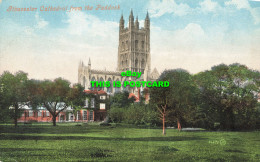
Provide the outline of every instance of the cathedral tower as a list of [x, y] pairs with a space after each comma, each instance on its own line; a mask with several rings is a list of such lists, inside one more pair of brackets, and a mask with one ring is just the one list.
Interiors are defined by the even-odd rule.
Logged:
[[136, 21], [134, 21], [134, 17], [132, 9], [130, 13], [128, 27], [124, 28], [124, 19], [122, 14], [119, 25], [119, 36], [118, 57], [118, 61], [117, 70], [119, 71], [123, 71], [130, 70], [136, 72], [142, 72], [143, 75], [146, 70], [148, 76], [150, 72], [151, 63], [150, 56], [150, 20], [148, 12], [145, 19], [144, 26], [143, 28], [139, 29], [139, 26], [138, 17], [136, 17]]

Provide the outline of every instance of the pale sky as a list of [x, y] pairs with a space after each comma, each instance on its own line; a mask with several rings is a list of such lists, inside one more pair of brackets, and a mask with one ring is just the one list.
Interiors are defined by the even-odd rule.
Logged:
[[[28, 73], [30, 78], [41, 79], [53, 79], [58, 77], [62, 77], [69, 80], [73, 83], [77, 83], [77, 70], [79, 61], [83, 60], [86, 65], [90, 56], [92, 68], [97, 69], [116, 70], [117, 57], [119, 22], [122, 13], [124, 17], [126, 27], [131, 8], [133, 9], [134, 17], [138, 16], [141, 28], [148, 10], [151, 20], [151, 54], [152, 68], [156, 67], [160, 73], [165, 69], [169, 69], [182, 68], [188, 70], [192, 74], [209, 69], [213, 66], [222, 63], [229, 64], [238, 62], [245, 65], [252, 69], [260, 70], [260, 2], [256, 0], [252, 1], [244, 0], [164, 0], [146, 1], [130, 0], [126, 1], [114, 0], [48, 0], [44, 1], [40, 0], [0, 0], [0, 74], [6, 70], [13, 72], [21, 70]], [[41, 6], [50, 7], [78, 7], [87, 5], [93, 6], [95, 10], [89, 11], [78, 11], [68, 12], [64, 11], [52, 12], [39, 11]], [[6, 12], [10, 6], [17, 7], [34, 7], [39, 9], [35, 12], [31, 11], [23, 12]], [[95, 9], [97, 4], [106, 5], [120, 5], [120, 10], [101, 11]]]

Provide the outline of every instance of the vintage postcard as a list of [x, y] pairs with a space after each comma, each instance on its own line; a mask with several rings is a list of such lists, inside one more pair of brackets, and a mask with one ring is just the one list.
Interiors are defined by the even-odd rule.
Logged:
[[133, 0], [0, 0], [0, 145], [0, 161], [260, 161], [259, 141], [260, 119], [260, 0], [147, 0], [141, 1]]

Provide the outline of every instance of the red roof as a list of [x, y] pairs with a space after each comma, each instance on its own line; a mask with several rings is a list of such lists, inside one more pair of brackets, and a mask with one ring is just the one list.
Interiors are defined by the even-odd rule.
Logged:
[[135, 102], [139, 102], [139, 98], [135, 96], [135, 94], [134, 93], [130, 93], [128, 98], [134, 97], [135, 98]]
[[106, 95], [108, 94], [103, 90], [98, 90], [100, 91], [94, 90], [84, 90], [85, 93], [92, 94]]
[[97, 91], [99, 92], [97, 93], [101, 95], [102, 94], [106, 95], [107, 93], [103, 90], [99, 90], [101, 91]]

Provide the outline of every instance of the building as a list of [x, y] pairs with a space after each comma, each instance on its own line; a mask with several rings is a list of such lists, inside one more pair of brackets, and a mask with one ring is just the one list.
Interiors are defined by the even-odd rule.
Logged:
[[[39, 107], [37, 110], [33, 110], [27, 106], [23, 108], [24, 110], [21, 115], [21, 116], [18, 120], [18, 122], [52, 122], [52, 117], [49, 111], [43, 107]], [[66, 117], [66, 111], [62, 112], [60, 112], [60, 114], [56, 117], [56, 121], [59, 122], [65, 122], [67, 118]]]
[[[137, 103], [141, 100], [140, 95], [145, 87], [138, 88], [136, 87], [112, 87], [114, 86], [106, 87], [100, 87], [96, 88], [91, 86], [90, 81], [109, 81], [112, 86], [112, 81], [119, 81], [121, 82], [134, 80], [143, 81], [155, 81], [160, 75], [155, 67], [152, 73], [151, 70], [150, 37], [150, 20], [148, 12], [145, 18], [144, 27], [140, 28], [139, 25], [138, 17], [134, 20], [133, 10], [130, 11], [128, 27], [125, 27], [125, 21], [123, 15], [121, 17], [119, 23], [119, 39], [117, 63], [117, 71], [105, 71], [92, 69], [90, 58], [87, 66], [81, 60], [78, 67], [78, 83], [85, 87], [85, 91], [88, 97], [86, 98], [85, 105], [81, 110], [77, 110], [70, 108], [60, 113], [56, 120], [58, 122], [79, 122], [102, 121], [106, 118], [107, 114], [109, 94], [125, 90], [129, 91], [129, 97], [135, 97]], [[18, 120], [21, 122], [33, 121], [44, 122], [52, 122], [52, 117], [44, 107], [36, 111], [29, 108], [24, 110], [22, 117]], [[140, 78], [136, 79], [136, 77], [122, 77], [120, 72], [128, 70], [135, 72], [143, 72]], [[145, 100], [147, 103], [149, 99], [149, 95], [145, 95]]]
[[[89, 82], [94, 81], [108, 81], [112, 84], [113, 81], [118, 81], [123, 82], [137, 79], [134, 77], [125, 77], [121, 76], [121, 72], [129, 70], [135, 72], [142, 72], [141, 80], [146, 81], [151, 80], [151, 81], [155, 80], [160, 76], [156, 68], [151, 73], [151, 65], [150, 42], [150, 20], [148, 11], [144, 23], [144, 27], [139, 28], [139, 24], [138, 17], [134, 20], [133, 10], [131, 10], [129, 18], [129, 23], [128, 27], [125, 27], [125, 20], [122, 14], [119, 24], [119, 41], [118, 50], [117, 67], [117, 71], [108, 71], [96, 70], [92, 69], [90, 58], [87, 67], [81, 60], [78, 68], [78, 82], [87, 89], [92, 90], [94, 89]], [[130, 87], [115, 87], [111, 86], [109, 87], [100, 87], [99, 90], [101, 89], [109, 93], [114, 93], [119, 91], [126, 90], [133, 94], [138, 95], [138, 89]]]
[[[64, 111], [60, 112], [58, 116], [56, 118], [56, 122], [83, 122], [100, 121], [104, 121], [107, 115], [107, 109], [109, 105], [108, 102], [109, 97], [105, 91], [101, 90], [100, 91], [94, 90], [84, 90], [87, 95], [83, 109], [77, 110], [70, 107], [69, 107]], [[48, 110], [46, 108], [42, 107], [38, 107], [37, 110], [34, 110], [27, 106], [22, 108], [24, 109], [24, 110], [17, 122], [52, 122], [52, 116]]]

